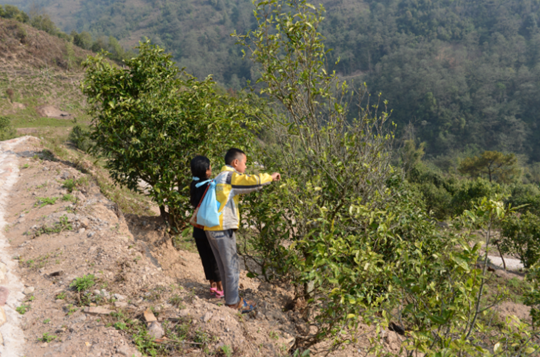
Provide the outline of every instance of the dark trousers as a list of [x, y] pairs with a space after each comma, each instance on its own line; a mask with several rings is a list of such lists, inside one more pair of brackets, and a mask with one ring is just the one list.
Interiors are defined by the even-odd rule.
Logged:
[[208, 241], [208, 239], [203, 229], [194, 228], [193, 232], [193, 236], [202, 262], [205, 275], [206, 279], [211, 281], [220, 282], [221, 280], [219, 269], [211, 247]]

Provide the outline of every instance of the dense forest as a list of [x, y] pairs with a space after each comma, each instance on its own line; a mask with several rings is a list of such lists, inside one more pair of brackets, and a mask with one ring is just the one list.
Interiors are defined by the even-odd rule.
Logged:
[[[484, 150], [495, 150], [520, 154], [521, 163], [540, 161], [539, 118], [540, 36], [537, 21], [540, 14], [540, 1], [534, 0], [397, 0], [375, 1], [328, 0], [323, 2], [327, 10], [323, 31], [327, 46], [333, 50], [329, 55], [329, 68], [340, 58], [336, 69], [340, 75], [356, 83], [366, 82], [372, 93], [381, 93], [393, 111], [392, 118], [401, 134], [425, 143], [426, 155], [442, 167], [457, 156], [477, 154]], [[234, 31], [244, 33], [256, 26], [252, 12], [253, 6], [249, 0], [168, 1], [154, 0], [93, 0], [63, 1], [41, 0], [33, 3], [42, 7], [64, 31], [88, 32], [96, 39], [102, 36], [115, 36], [124, 47], [133, 47], [142, 37], [147, 36], [170, 52], [179, 65], [200, 78], [212, 73], [217, 81], [230, 88], [237, 89], [257, 75], [250, 62], [242, 60], [241, 50], [229, 35]], [[30, 7], [31, 1], [11, 1], [17, 5]]]

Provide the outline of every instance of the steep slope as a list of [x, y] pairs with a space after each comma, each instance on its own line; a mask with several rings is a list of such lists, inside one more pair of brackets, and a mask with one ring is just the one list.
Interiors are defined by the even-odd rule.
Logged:
[[84, 111], [85, 101], [79, 89], [79, 84], [83, 74], [80, 64], [91, 52], [79, 48], [64, 40], [14, 20], [0, 18], [0, 77], [0, 115], [8, 116], [16, 128], [20, 128], [19, 132], [26, 133], [32, 132], [37, 133], [48, 130], [60, 130], [65, 132], [67, 128], [74, 126], [77, 119], [79, 122], [88, 120]]

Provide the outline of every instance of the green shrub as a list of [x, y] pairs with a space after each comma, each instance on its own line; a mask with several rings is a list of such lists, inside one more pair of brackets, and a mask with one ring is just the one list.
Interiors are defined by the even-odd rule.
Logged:
[[82, 277], [78, 278], [76, 278], [70, 285], [70, 287], [74, 287], [78, 292], [82, 292], [87, 290], [94, 286], [95, 284], [95, 276], [91, 274], [89, 274]]
[[16, 131], [11, 125], [11, 121], [8, 117], [4, 116], [0, 116], [0, 141], [3, 140], [7, 140], [12, 138], [16, 136]]
[[197, 154], [207, 155], [216, 166], [222, 161], [223, 153], [230, 147], [249, 148], [254, 138], [252, 130], [256, 128], [251, 116], [259, 110], [249, 105], [248, 99], [239, 95], [234, 97], [220, 93], [211, 77], [199, 81], [179, 69], [164, 50], [147, 41], [139, 44], [138, 55], [126, 60], [123, 68], [113, 65], [101, 55], [89, 57], [85, 64], [87, 69], [81, 90], [88, 98], [90, 116], [96, 118], [91, 127], [91, 137], [105, 157], [111, 177], [118, 183], [140, 193], [140, 181], [150, 184], [149, 195], [160, 207], [163, 216], [170, 219], [170, 223], [177, 228], [182, 228], [189, 218], [188, 188], [191, 181], [190, 160]]
[[456, 191], [453, 195], [451, 202], [451, 206], [453, 211], [453, 214], [458, 215], [462, 214], [464, 211], [472, 209], [483, 197], [493, 197], [494, 195], [507, 192], [507, 188], [508, 187], [493, 183], [481, 178], [473, 180], [461, 180], [458, 185]]
[[41, 208], [47, 205], [54, 205], [59, 198], [60, 197], [39, 197], [34, 205], [34, 207], [39, 207]]
[[537, 215], [540, 215], [540, 190], [536, 184], [515, 184], [510, 187], [511, 196], [505, 201], [515, 207], [525, 206], [519, 209], [520, 212], [525, 212], [529, 211]]
[[503, 253], [511, 253], [517, 255], [523, 263], [526, 268], [532, 267], [540, 258], [540, 217], [530, 212], [527, 212], [523, 214], [519, 213], [508, 216], [501, 224], [502, 229], [500, 243], [500, 248]]
[[85, 152], [88, 152], [92, 146], [92, 141], [90, 138], [90, 131], [79, 125], [73, 126], [73, 128], [68, 137], [69, 142], [70, 142], [77, 148]]

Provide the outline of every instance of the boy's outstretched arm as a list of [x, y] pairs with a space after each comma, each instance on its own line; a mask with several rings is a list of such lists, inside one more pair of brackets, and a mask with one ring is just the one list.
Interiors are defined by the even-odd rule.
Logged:
[[253, 175], [241, 174], [237, 172], [233, 172], [230, 177], [231, 181], [230, 183], [235, 195], [245, 194], [259, 190], [274, 181], [278, 181], [282, 178], [279, 173], [273, 173], [272, 175], [265, 173], [257, 174]]

